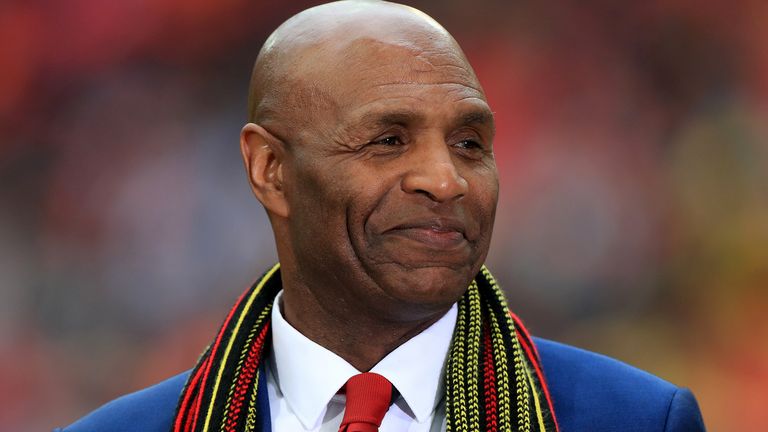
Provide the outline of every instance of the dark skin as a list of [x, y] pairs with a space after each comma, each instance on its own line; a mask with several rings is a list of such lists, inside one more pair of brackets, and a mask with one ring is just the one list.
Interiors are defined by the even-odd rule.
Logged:
[[338, 2], [310, 9], [289, 20], [270, 37], [257, 60], [252, 78], [250, 123], [241, 132], [241, 148], [252, 189], [269, 214], [281, 264], [284, 291], [281, 309], [287, 321], [304, 335], [342, 357], [359, 370], [367, 371], [394, 349], [438, 320], [462, 295], [487, 256], [498, 195], [498, 178], [492, 150], [494, 124], [484, 93], [458, 45], [437, 23], [412, 9], [385, 2]]

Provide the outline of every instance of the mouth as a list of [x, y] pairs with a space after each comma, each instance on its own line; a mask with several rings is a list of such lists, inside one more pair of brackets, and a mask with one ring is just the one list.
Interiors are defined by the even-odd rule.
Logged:
[[437, 218], [431, 219], [417, 220], [405, 222], [387, 230], [387, 233], [420, 243], [428, 248], [444, 251], [460, 247], [466, 244], [467, 240], [464, 225], [455, 219]]

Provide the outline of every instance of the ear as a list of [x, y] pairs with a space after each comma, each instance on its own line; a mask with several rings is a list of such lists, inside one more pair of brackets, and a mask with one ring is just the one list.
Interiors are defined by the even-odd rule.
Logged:
[[257, 198], [270, 214], [287, 218], [289, 213], [288, 204], [284, 193], [283, 182], [283, 166], [285, 154], [285, 148], [284, 143], [257, 124], [249, 123], [243, 127], [240, 137], [240, 143], [241, 151], [252, 190]]

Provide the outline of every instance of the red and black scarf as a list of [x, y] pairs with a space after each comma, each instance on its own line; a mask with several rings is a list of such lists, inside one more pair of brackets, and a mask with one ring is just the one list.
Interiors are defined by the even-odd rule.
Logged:
[[[446, 431], [468, 432], [483, 431], [558, 432], [557, 423], [538, 354], [529, 334], [519, 319], [509, 311], [503, 293], [488, 270], [483, 267], [458, 303], [457, 323], [446, 363], [445, 383]], [[257, 403], [257, 395], [267, 391], [259, 381], [260, 367], [270, 335], [270, 316], [274, 298], [282, 288], [278, 263], [240, 297], [228, 315], [215, 339], [202, 356], [193, 370], [180, 397], [171, 432], [255, 432], [260, 430], [264, 407]]]

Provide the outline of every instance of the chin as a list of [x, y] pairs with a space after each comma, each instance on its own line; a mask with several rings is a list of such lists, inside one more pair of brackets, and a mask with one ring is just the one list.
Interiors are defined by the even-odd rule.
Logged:
[[381, 286], [389, 296], [399, 302], [403, 308], [410, 309], [409, 306], [427, 313], [433, 313], [447, 308], [455, 302], [459, 300], [466, 290], [474, 275], [469, 266], [462, 268], [457, 268], [441, 266], [428, 266], [408, 269], [402, 268], [395, 272], [388, 272]]

